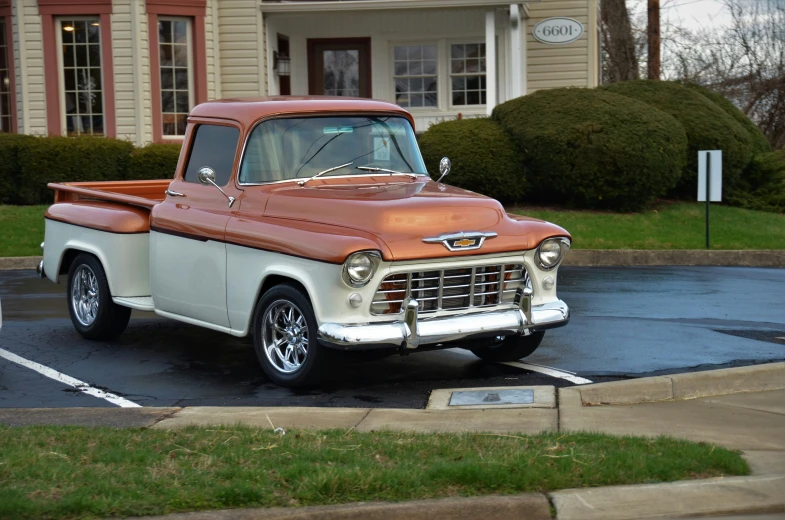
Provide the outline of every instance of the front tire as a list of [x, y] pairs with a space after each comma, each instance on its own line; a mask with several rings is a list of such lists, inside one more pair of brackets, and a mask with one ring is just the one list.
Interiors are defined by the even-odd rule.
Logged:
[[118, 305], [113, 302], [105, 271], [97, 258], [91, 254], [81, 253], [74, 260], [69, 268], [67, 297], [70, 317], [75, 328], [83, 337], [89, 340], [109, 340], [121, 334], [125, 329], [130, 319], [131, 309]]
[[500, 341], [497, 341], [490, 345], [470, 349], [472, 353], [481, 359], [494, 362], [516, 361], [530, 355], [538, 348], [544, 337], [545, 331], [534, 332], [528, 336], [509, 336]]
[[286, 387], [295, 387], [309, 385], [318, 382], [325, 368], [330, 353], [318, 343], [317, 336], [318, 327], [312, 305], [307, 297], [299, 289], [287, 284], [281, 284], [272, 288], [265, 293], [257, 305], [254, 315], [253, 342], [257, 357], [266, 375], [276, 384]]

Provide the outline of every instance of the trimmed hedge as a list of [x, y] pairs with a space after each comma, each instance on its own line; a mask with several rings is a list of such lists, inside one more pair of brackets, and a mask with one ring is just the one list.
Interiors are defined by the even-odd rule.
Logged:
[[751, 160], [753, 153], [752, 139], [748, 130], [716, 104], [694, 89], [676, 82], [643, 80], [616, 83], [602, 87], [602, 89], [647, 103], [656, 108], [668, 113], [681, 123], [687, 135], [689, 146], [687, 153], [687, 162], [680, 180], [670, 195], [685, 198], [694, 198], [697, 193], [697, 154], [699, 150], [723, 150], [723, 184], [725, 188], [732, 189], [740, 182], [742, 172]]
[[153, 143], [142, 148], [138, 148], [133, 151], [129, 161], [127, 179], [142, 180], [167, 179], [173, 178], [179, 158], [181, 148], [181, 144], [159, 144]]
[[21, 204], [37, 204], [53, 202], [53, 192], [47, 188], [47, 183], [56, 182], [99, 181], [110, 181], [126, 179], [129, 157], [134, 148], [132, 143], [125, 141], [100, 137], [68, 137], [53, 136], [31, 139], [18, 149], [19, 167], [18, 199]]
[[750, 136], [752, 143], [753, 154], [758, 154], [771, 152], [771, 146], [760, 128], [729, 100], [721, 94], [699, 85], [692, 83], [684, 83], [684, 85], [700, 93], [718, 106], [740, 124], [743, 126]]
[[575, 207], [630, 211], [639, 210], [674, 186], [680, 177], [686, 160], [687, 138], [683, 128], [673, 117], [644, 103], [600, 89], [564, 88], [541, 91], [503, 103], [495, 108], [492, 115], [511, 135], [523, 154], [527, 177], [538, 202], [560, 203]]
[[744, 181], [739, 189], [731, 190], [725, 198], [730, 204], [744, 208], [785, 213], [785, 149], [776, 151], [760, 154], [754, 157], [746, 169]]
[[521, 157], [515, 145], [503, 129], [494, 121], [487, 118], [472, 118], [468, 119], [446, 121], [431, 126], [418, 140], [427, 168], [435, 180], [439, 177], [439, 163], [442, 157], [448, 156], [452, 163], [451, 173], [444, 179], [447, 183], [492, 197], [504, 202], [512, 202], [520, 200], [524, 193], [525, 187]]
[[0, 133], [0, 204], [12, 204], [19, 203], [18, 195], [19, 175], [20, 170], [19, 159], [19, 150], [29, 142], [37, 138], [31, 136], [20, 134]]

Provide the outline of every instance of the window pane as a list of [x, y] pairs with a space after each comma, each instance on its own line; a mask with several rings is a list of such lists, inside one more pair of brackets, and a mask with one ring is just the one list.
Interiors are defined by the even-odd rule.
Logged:
[[435, 61], [427, 61], [423, 62], [423, 73], [426, 74], [436, 74], [437, 66], [437, 62]]
[[394, 67], [394, 75], [398, 76], [402, 76], [407, 74], [408, 71], [406, 62], [395, 62]]
[[464, 45], [460, 44], [454, 44], [452, 45], [451, 46], [451, 58], [454, 59], [462, 58], [465, 56], [464, 52]]
[[186, 23], [183, 21], [172, 22], [173, 30], [173, 43], [187, 44], [187, 32]]
[[187, 91], [179, 91], [175, 93], [175, 98], [176, 102], [175, 105], [175, 109], [177, 113], [188, 113], [189, 109], [189, 96]]
[[174, 45], [174, 65], [177, 67], [188, 67], [188, 49], [187, 45]]
[[453, 105], [465, 105], [465, 96], [464, 92], [453, 92]]
[[464, 71], [464, 61], [462, 60], [452, 60], [452, 64], [451, 69], [453, 73], [463, 73]]
[[213, 169], [216, 174], [216, 184], [223, 186], [229, 182], [239, 139], [239, 129], [232, 127], [202, 124], [196, 128], [192, 144], [191, 151], [186, 170], [185, 177], [186, 182], [198, 182], [197, 175], [200, 168], [207, 166]]
[[397, 60], [406, 60], [407, 58], [407, 48], [402, 46], [396, 46], [394, 49], [394, 59]]
[[409, 73], [412, 75], [418, 75], [422, 74], [422, 62], [420, 61], [409, 62]]
[[175, 69], [175, 84], [174, 89], [189, 91], [188, 78], [188, 69]]
[[423, 48], [423, 58], [430, 60], [436, 60], [437, 56], [437, 49], [435, 45], [424, 45]]
[[100, 135], [104, 134], [103, 121], [103, 92], [101, 68], [101, 56], [100, 23], [98, 19], [86, 19], [78, 20], [58, 19], [62, 40], [61, 52], [63, 59], [62, 78], [63, 100], [66, 115], [65, 124], [68, 135], [96, 134]]
[[162, 112], [169, 113], [174, 112], [174, 92], [170, 91], [162, 91], [161, 97], [162, 101]]
[[172, 22], [168, 21], [159, 21], [159, 43], [172, 43]]
[[420, 60], [422, 57], [422, 47], [420, 46], [412, 46], [408, 47], [408, 56], [409, 60]]
[[160, 66], [164, 67], [165, 66], [172, 66], [173, 62], [173, 49], [171, 45], [165, 45], [161, 44], [160, 47], [159, 60], [160, 58]]
[[174, 73], [173, 69], [167, 68], [161, 68], [161, 89], [174, 89]]

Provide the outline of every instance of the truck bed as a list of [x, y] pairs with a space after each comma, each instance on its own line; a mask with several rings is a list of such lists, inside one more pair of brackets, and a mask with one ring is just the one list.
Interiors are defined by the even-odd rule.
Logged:
[[147, 208], [151, 208], [164, 200], [166, 190], [171, 182], [170, 178], [160, 180], [122, 181], [92, 182], [54, 183], [47, 184], [49, 188], [55, 190], [55, 203], [83, 201], [109, 201]]

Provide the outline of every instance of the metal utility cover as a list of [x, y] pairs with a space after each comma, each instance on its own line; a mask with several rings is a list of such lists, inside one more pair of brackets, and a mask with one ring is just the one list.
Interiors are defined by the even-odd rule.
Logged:
[[534, 391], [531, 389], [512, 389], [508, 390], [492, 390], [470, 391], [457, 391], [452, 393], [448, 406], [464, 406], [481, 405], [486, 406], [520, 404], [530, 404], [534, 403]]

